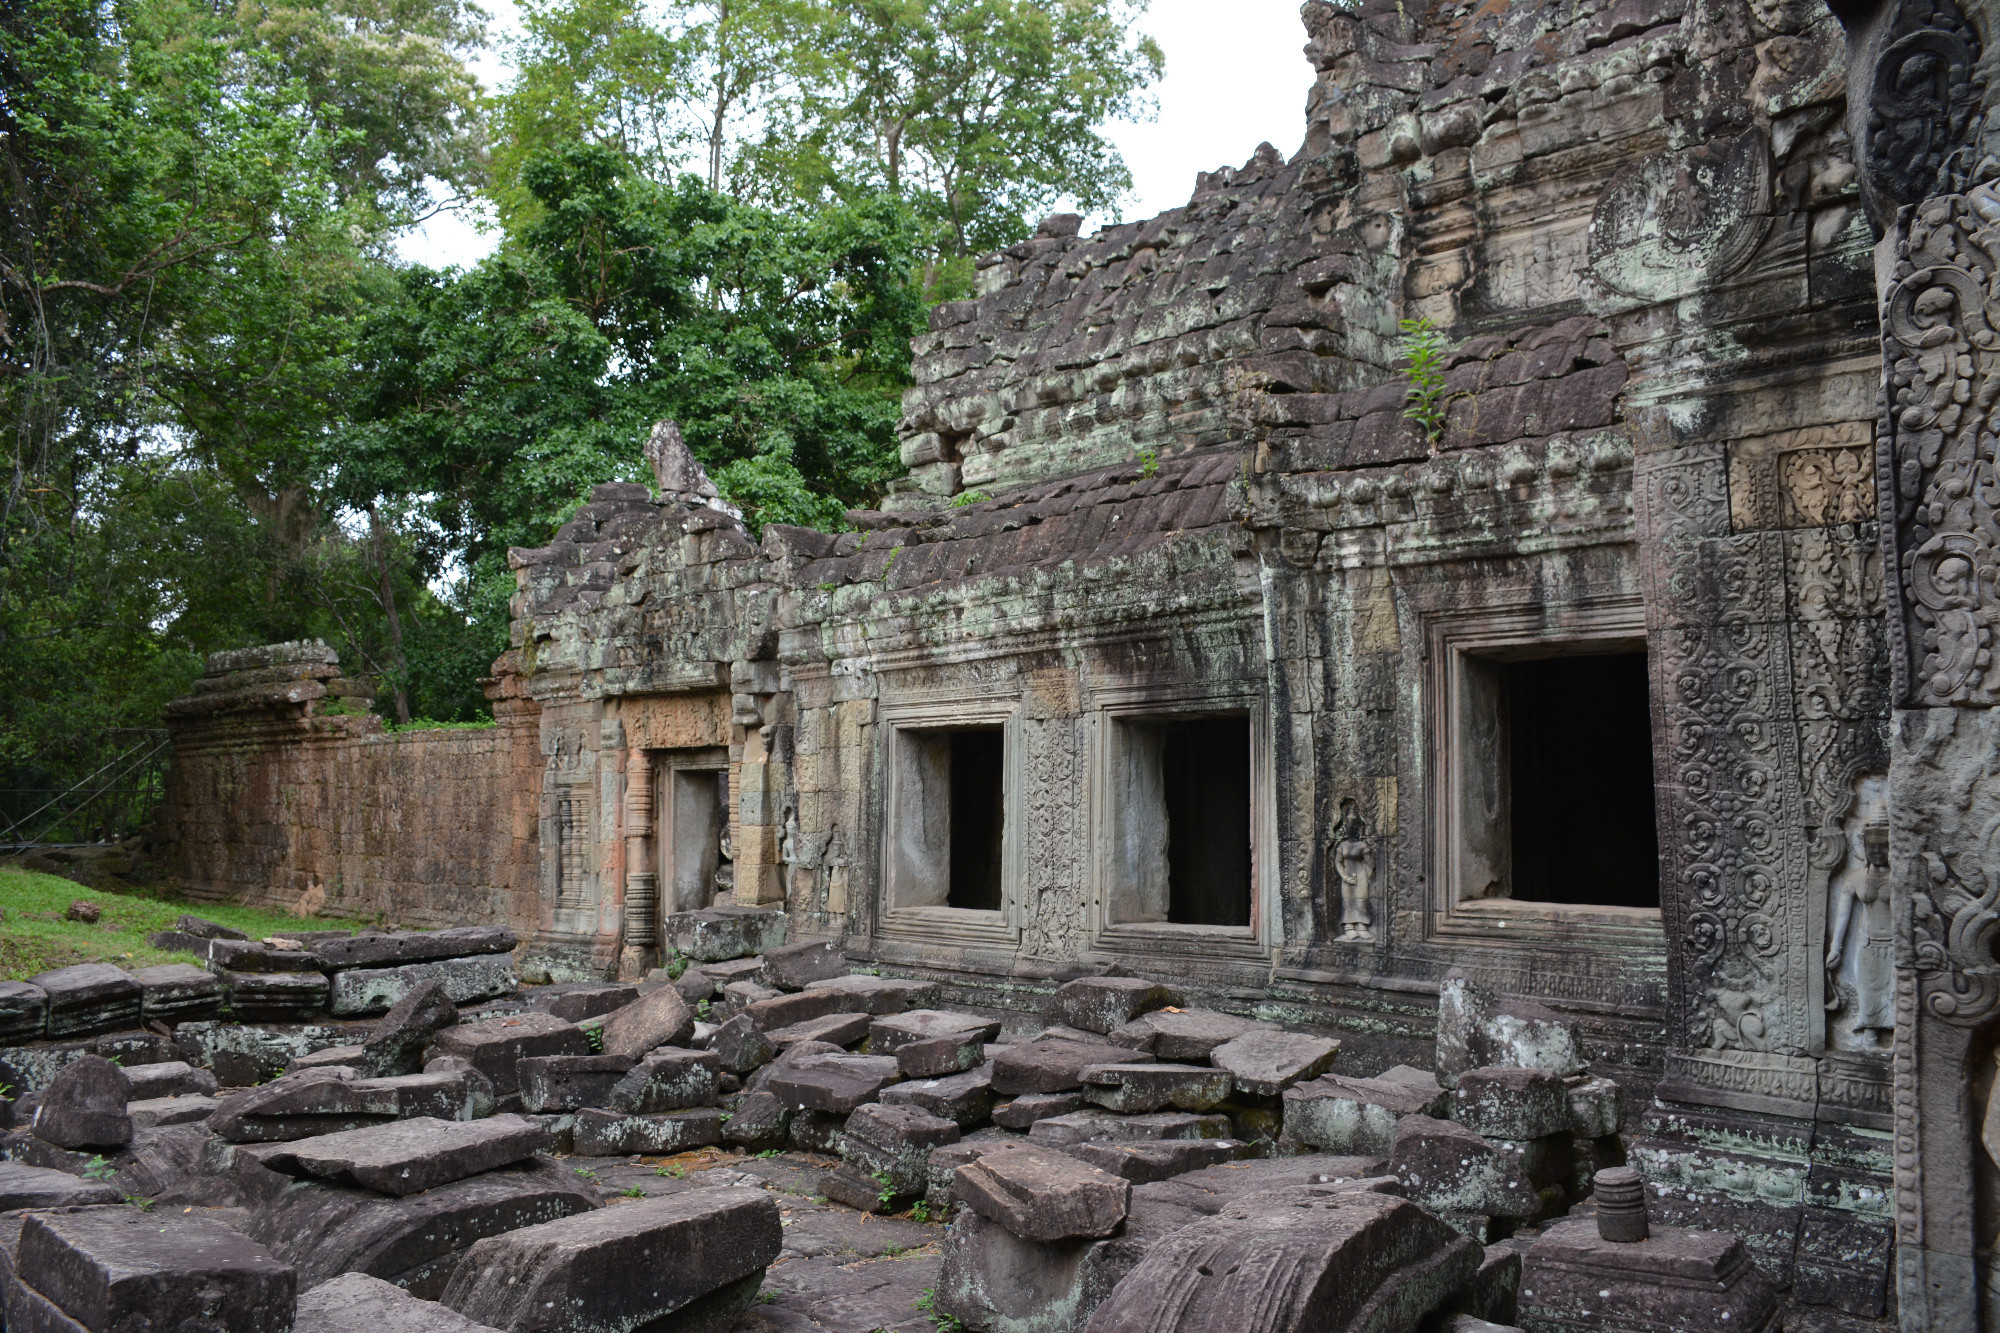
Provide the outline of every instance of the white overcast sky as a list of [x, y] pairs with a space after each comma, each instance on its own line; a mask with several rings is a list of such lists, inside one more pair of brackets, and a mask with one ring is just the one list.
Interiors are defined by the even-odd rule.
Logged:
[[[1261, 141], [1269, 141], [1288, 158], [1303, 139], [1305, 101], [1313, 75], [1302, 52], [1305, 36], [1296, 0], [1155, 0], [1139, 27], [1159, 40], [1166, 57], [1166, 77], [1154, 88], [1160, 108], [1157, 120], [1142, 124], [1113, 124], [1108, 131], [1132, 171], [1135, 192], [1122, 209], [1127, 220], [1149, 217], [1188, 201], [1197, 172], [1246, 162]], [[436, 266], [472, 264], [485, 254], [498, 238], [478, 229], [470, 212], [444, 213], [405, 237], [398, 249], [404, 259]], [[512, 33], [514, 20], [511, 0], [487, 0], [496, 38]], [[479, 72], [490, 87], [504, 81], [509, 72], [505, 63], [492, 59], [480, 62]], [[1093, 216], [1087, 228], [1108, 220]]]

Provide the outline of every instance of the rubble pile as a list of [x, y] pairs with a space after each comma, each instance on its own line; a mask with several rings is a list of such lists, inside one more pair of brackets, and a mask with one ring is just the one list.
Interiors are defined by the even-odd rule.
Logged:
[[[135, 1310], [191, 1310], [214, 1329], [536, 1331], [922, 1328], [933, 1313], [975, 1329], [1037, 1328], [1051, 1333], [1327, 1329], [1415, 1330], [1448, 1318], [1532, 1329], [1589, 1326], [1584, 1289], [1642, 1292], [1664, 1271], [1691, 1312], [1755, 1331], [1774, 1295], [1734, 1236], [1647, 1227], [1643, 1183], [1622, 1161], [1619, 1086], [1587, 1072], [1571, 1027], [1449, 975], [1442, 988], [1436, 1067], [1342, 1072], [1338, 1038], [1187, 1005], [1169, 985], [1125, 975], [1080, 975], [1055, 988], [1040, 1025], [1013, 1031], [997, 1015], [944, 1007], [928, 982], [857, 972], [829, 941], [786, 942], [783, 914], [721, 907], [668, 918], [677, 961], [639, 983], [515, 986], [496, 932], [314, 936], [283, 943], [234, 940], [190, 916], [179, 933], [206, 943], [208, 989], [186, 968], [160, 982], [103, 968], [69, 969], [9, 990], [18, 1042], [0, 1050], [11, 1093], [0, 1181], [0, 1270], [7, 1329], [128, 1329]], [[811, 1207], [911, 1237], [927, 1287], [885, 1280], [829, 1295], [864, 1265], [825, 1266], [800, 1220]], [[243, 976], [317, 980], [379, 1018], [291, 1010], [287, 1023], [237, 1014]], [[601, 1178], [660, 1157], [658, 1191]], [[807, 1301], [774, 1324], [759, 1297]], [[803, 1190], [728, 1164], [792, 1171]], [[268, 1015], [273, 990], [250, 986], [251, 1012]]]

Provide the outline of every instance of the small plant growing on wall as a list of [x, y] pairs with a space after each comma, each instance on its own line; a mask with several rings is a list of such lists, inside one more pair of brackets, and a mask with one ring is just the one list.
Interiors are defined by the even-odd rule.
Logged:
[[1446, 385], [1444, 371], [1445, 363], [1451, 349], [1445, 335], [1425, 316], [1399, 321], [1402, 334], [1397, 347], [1406, 364], [1405, 375], [1408, 387], [1403, 416], [1418, 424], [1430, 441], [1435, 442], [1441, 435], [1445, 420]]

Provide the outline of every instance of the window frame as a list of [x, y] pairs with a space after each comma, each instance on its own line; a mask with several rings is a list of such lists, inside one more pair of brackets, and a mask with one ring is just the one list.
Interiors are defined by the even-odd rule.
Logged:
[[[1017, 948], [1021, 936], [1020, 911], [1023, 732], [1018, 698], [910, 701], [881, 707], [885, 750], [879, 885], [876, 901], [876, 934], [884, 939], [970, 947]], [[1003, 817], [1000, 907], [996, 910], [952, 907], [947, 905], [896, 906], [897, 886], [904, 875], [897, 836], [908, 785], [912, 752], [906, 743], [920, 735], [996, 727], [1002, 732], [1002, 801]]]

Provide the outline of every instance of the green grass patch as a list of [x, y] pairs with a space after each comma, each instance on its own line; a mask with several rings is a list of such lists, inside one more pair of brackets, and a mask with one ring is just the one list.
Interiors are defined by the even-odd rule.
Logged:
[[[146, 943], [146, 935], [171, 928], [183, 911], [192, 913], [259, 938], [301, 930], [355, 928], [359, 922], [320, 918], [304, 919], [281, 912], [228, 904], [191, 902], [98, 891], [59, 876], [0, 867], [0, 909], [6, 913], [0, 924], [0, 979], [25, 979], [41, 972], [78, 963], [104, 961], [128, 970], [172, 962], [197, 962], [192, 954], [162, 951]], [[93, 925], [64, 919], [70, 903], [81, 900], [101, 906], [101, 919]]]

